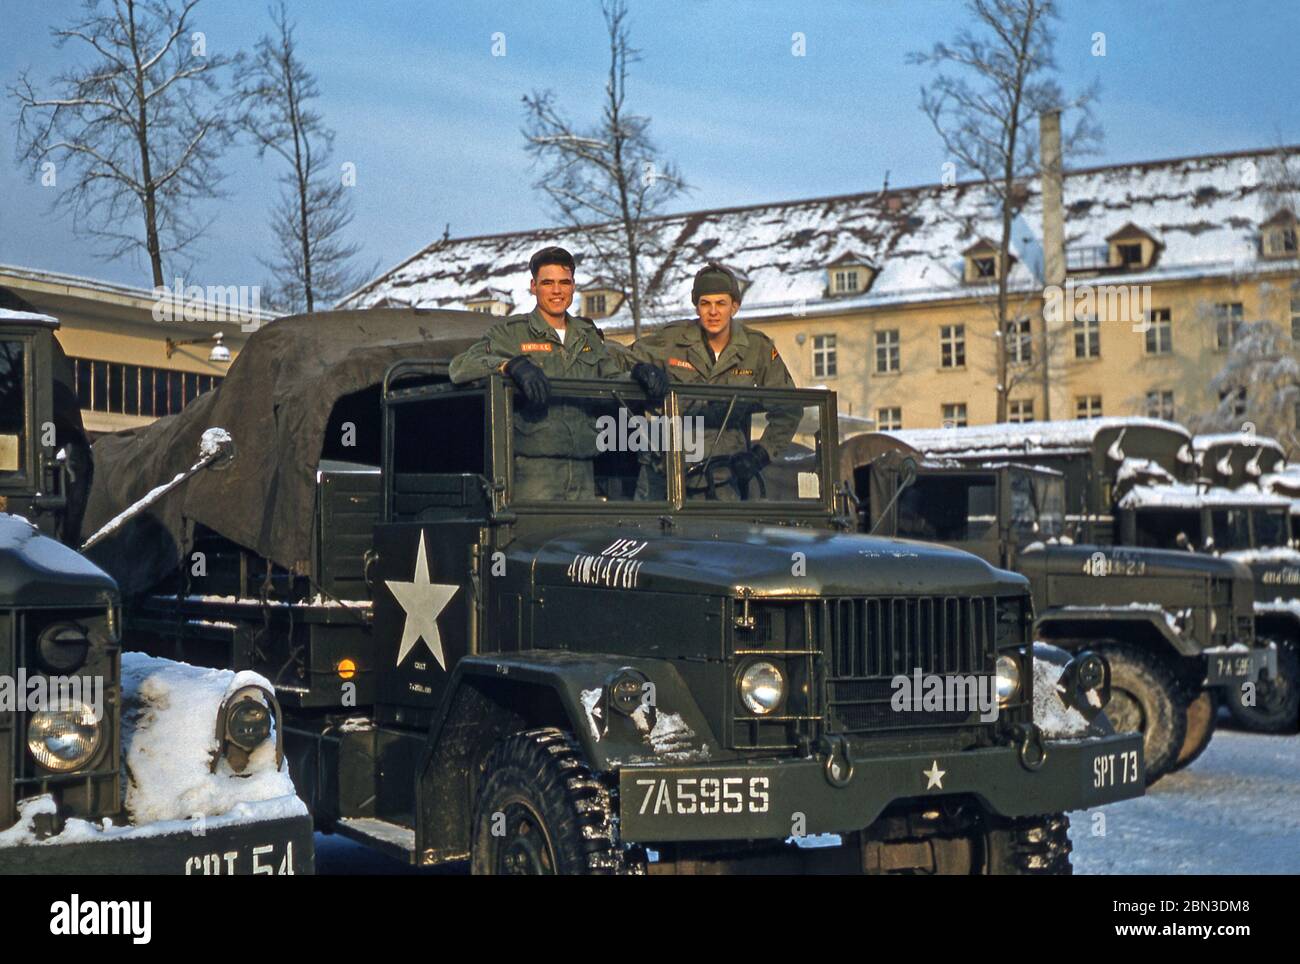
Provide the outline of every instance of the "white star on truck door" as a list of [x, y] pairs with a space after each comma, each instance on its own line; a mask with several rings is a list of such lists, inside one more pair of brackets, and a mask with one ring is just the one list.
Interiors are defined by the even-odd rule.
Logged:
[[396, 664], [400, 665], [419, 640], [423, 639], [444, 671], [447, 667], [437, 622], [437, 618], [459, 589], [457, 585], [430, 584], [424, 535], [421, 531], [413, 580], [409, 582], [386, 580], [386, 585], [405, 611], [406, 619]]

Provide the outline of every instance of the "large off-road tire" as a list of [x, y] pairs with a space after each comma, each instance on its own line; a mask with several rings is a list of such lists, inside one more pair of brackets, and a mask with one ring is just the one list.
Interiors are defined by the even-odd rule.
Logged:
[[1142, 736], [1147, 786], [1150, 785], [1173, 768], [1184, 745], [1187, 727], [1187, 695], [1170, 668], [1149, 653], [1126, 644], [1108, 644], [1098, 648], [1111, 665], [1111, 698], [1104, 711], [1117, 732], [1140, 732]]
[[1170, 772], [1182, 769], [1196, 760], [1208, 746], [1215, 731], [1219, 705], [1219, 701], [1212, 690], [1202, 689], [1189, 700], [1186, 712], [1186, 731], [1182, 747]]
[[542, 728], [516, 734], [499, 743], [488, 755], [475, 807], [470, 868], [474, 874], [613, 874], [645, 872], [644, 853], [622, 847], [615, 839], [610, 789], [593, 775], [572, 735], [555, 728]]
[[1225, 687], [1225, 700], [1235, 720], [1243, 727], [1254, 732], [1277, 733], [1295, 733], [1300, 723], [1300, 656], [1295, 641], [1288, 639], [1276, 639], [1279, 672], [1277, 679], [1260, 679], [1255, 685], [1255, 706], [1243, 705], [1243, 695], [1239, 687]]
[[1070, 856], [1072, 845], [1068, 835], [1069, 821], [1065, 814], [1046, 815], [1011, 819], [991, 818], [986, 836], [984, 875], [1071, 875], [1073, 871]]

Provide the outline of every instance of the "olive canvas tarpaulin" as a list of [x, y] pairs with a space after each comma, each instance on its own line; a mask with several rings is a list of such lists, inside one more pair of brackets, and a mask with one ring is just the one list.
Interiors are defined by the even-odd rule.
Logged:
[[[146, 427], [105, 436], [94, 445], [95, 478], [81, 534], [87, 538], [128, 507], [196, 462], [202, 433], [210, 427], [224, 427], [234, 439], [236, 458], [222, 471], [203, 471], [97, 544], [89, 554], [117, 578], [125, 594], [146, 589], [174, 568], [190, 544], [194, 525], [202, 525], [285, 568], [302, 571], [309, 556], [316, 473], [331, 415], [340, 399], [379, 385], [388, 367], [401, 359], [449, 360], [483, 335], [492, 317], [465, 311], [374, 309], [300, 315], [276, 320], [253, 335], [218, 387], [195, 400], [182, 413], [160, 419]], [[378, 450], [380, 439], [363, 437], [378, 427], [377, 396], [368, 424], [358, 424], [357, 450]]]

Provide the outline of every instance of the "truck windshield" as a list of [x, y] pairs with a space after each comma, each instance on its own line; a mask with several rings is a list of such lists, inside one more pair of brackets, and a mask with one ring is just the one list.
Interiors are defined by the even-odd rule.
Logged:
[[1013, 470], [1009, 472], [1011, 503], [1011, 521], [1012, 529], [1018, 541], [1055, 538], [1063, 533], [1065, 496], [1064, 479], [1047, 475]]
[[1212, 528], [1215, 548], [1221, 550], [1239, 550], [1251, 548], [1250, 543], [1249, 521], [1248, 510], [1242, 508], [1214, 509], [1211, 514]]
[[570, 391], [556, 385], [544, 410], [529, 410], [513, 402], [512, 502], [668, 502], [668, 474], [681, 473], [676, 485], [688, 503], [754, 501], [818, 505], [830, 488], [823, 471], [820, 441], [824, 437], [826, 409], [821, 399], [796, 399], [793, 392], [731, 392], [718, 386], [696, 389], [674, 385], [678, 414], [669, 417], [670, 406], [650, 407], [631, 386], [605, 384], [600, 390]]
[[928, 541], [963, 542], [981, 539], [991, 531], [996, 532], [997, 512], [997, 494], [996, 477], [992, 475], [920, 474], [914, 484], [903, 490], [898, 500], [898, 536]]
[[4, 340], [0, 342], [0, 473], [18, 473], [24, 471], [24, 458], [26, 447], [27, 396], [25, 367], [26, 347], [24, 341]]
[[1256, 547], [1261, 548], [1282, 547], [1288, 544], [1288, 512], [1282, 508], [1276, 510], [1260, 510], [1255, 513], [1254, 522]]
[[1194, 509], [1173, 508], [1169, 509], [1147, 509], [1136, 511], [1137, 544], [1142, 547], [1175, 549], [1180, 548], [1194, 548], [1202, 546], [1203, 540], [1200, 512]]

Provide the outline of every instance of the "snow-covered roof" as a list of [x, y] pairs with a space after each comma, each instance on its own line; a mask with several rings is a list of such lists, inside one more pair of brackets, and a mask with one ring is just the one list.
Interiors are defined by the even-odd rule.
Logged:
[[[826, 313], [992, 292], [963, 282], [963, 254], [979, 237], [998, 235], [998, 220], [989, 190], [979, 182], [963, 182], [673, 214], [649, 222], [665, 260], [647, 267], [665, 319], [689, 313], [689, 291], [694, 272], [707, 260], [718, 260], [748, 277], [744, 317]], [[1125, 284], [1143, 284], [1170, 278], [1233, 274], [1247, 267], [1257, 271], [1295, 272], [1300, 259], [1259, 260], [1258, 227], [1275, 213], [1263, 178], [1242, 177], [1248, 166], [1265, 171], [1273, 152], [1262, 150], [1090, 168], [1067, 172], [1063, 178], [1067, 252], [1097, 247], [1131, 222], [1159, 242], [1159, 256], [1149, 268], [1123, 274]], [[584, 230], [551, 228], [472, 237], [439, 239], [340, 301], [342, 307], [403, 304], [419, 307], [462, 307], [470, 294], [488, 285], [508, 289], [515, 305], [529, 305], [527, 260], [541, 246], [560, 243], [575, 252], [580, 285], [600, 271]], [[1043, 258], [1041, 196], [1033, 182], [1013, 225], [1011, 289], [1028, 293], [1040, 290]], [[827, 267], [848, 252], [879, 268], [869, 291], [840, 297], [828, 294]], [[618, 328], [629, 322], [629, 305], [599, 323]]]
[[1289, 509], [1290, 501], [1280, 497], [1260, 492], [1252, 486], [1233, 489], [1218, 487], [1202, 488], [1191, 484], [1175, 483], [1153, 486], [1135, 486], [1119, 500], [1119, 507], [1125, 509], [1152, 508], [1170, 508], [1193, 509], [1205, 506], [1239, 507], [1248, 505], [1252, 508]]
[[1193, 437], [1193, 446], [1196, 451], [1202, 452], [1214, 447], [1225, 445], [1266, 448], [1284, 452], [1283, 446], [1273, 438], [1238, 432], [1199, 434]]
[[36, 323], [52, 325], [58, 325], [58, 320], [52, 316], [39, 313], [0, 308], [0, 322], [11, 322]]
[[1139, 427], [1164, 429], [1189, 438], [1187, 430], [1175, 423], [1140, 417], [1107, 417], [1095, 419], [1083, 419], [1025, 423], [1001, 423], [953, 428], [906, 430], [892, 430], [883, 433], [928, 454], [941, 454], [951, 457], [992, 456], [1005, 457], [1034, 452], [1083, 450], [1091, 447], [1099, 433], [1107, 429]]

